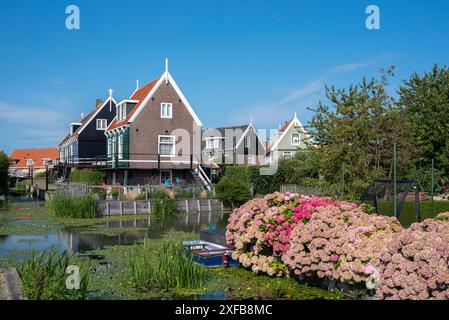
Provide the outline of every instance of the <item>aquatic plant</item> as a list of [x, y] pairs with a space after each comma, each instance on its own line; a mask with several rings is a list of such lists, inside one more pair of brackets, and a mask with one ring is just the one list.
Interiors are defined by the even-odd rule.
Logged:
[[177, 201], [174, 199], [162, 199], [160, 200], [156, 200], [153, 204], [152, 211], [155, 215], [166, 216], [172, 215], [176, 213], [177, 213]]
[[194, 263], [192, 255], [184, 249], [181, 243], [176, 241], [170, 240], [164, 242], [161, 248], [156, 251], [150, 249], [150, 240], [145, 239], [143, 245], [137, 245], [132, 249], [130, 260], [130, 275], [132, 283], [137, 287], [146, 288], [157, 287], [166, 290], [174, 288], [191, 289], [202, 287], [205, 277], [205, 270], [200, 266]]
[[95, 199], [91, 195], [87, 195], [80, 198], [72, 198], [60, 193], [56, 193], [52, 195], [49, 205], [51, 209], [55, 212], [56, 216], [61, 217], [80, 218], [89, 219], [97, 217], [97, 207]]
[[[66, 253], [67, 252], [60, 253], [53, 249], [36, 254], [34, 250], [31, 258], [21, 263], [18, 268], [18, 272], [21, 278], [23, 294], [29, 299], [34, 300], [75, 300], [84, 299], [90, 279], [90, 266], [87, 264], [78, 260], [73, 256]], [[80, 271], [80, 278], [79, 289], [68, 289], [66, 285], [66, 280], [71, 275], [66, 273], [67, 269], [71, 265], [78, 266]]]

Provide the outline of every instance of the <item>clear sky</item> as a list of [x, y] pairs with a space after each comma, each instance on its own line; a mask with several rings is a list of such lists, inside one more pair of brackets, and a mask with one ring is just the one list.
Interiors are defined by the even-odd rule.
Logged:
[[[160, 75], [164, 69], [164, 58], [169, 57], [170, 72], [206, 127], [246, 123], [252, 114], [255, 127], [273, 129], [296, 113], [305, 125], [312, 115], [306, 107], [313, 107], [323, 96], [325, 83], [343, 87], [366, 76], [374, 76], [380, 68], [396, 65], [396, 76], [392, 81], [393, 89], [413, 72], [421, 73], [431, 68], [434, 63], [449, 64], [449, 0], [415, 1], [410, 0], [368, 1], [340, 0], [324, 1], [237, 1], [225, 0], [142, 1], [138, 0], [118, 1], [83, 0], [65, 1], [0, 1], [0, 148], [9, 153], [13, 148], [44, 147], [56, 146], [66, 133], [70, 122], [78, 121], [82, 112], [86, 114], [94, 107], [95, 99], [107, 97], [109, 88], [113, 89], [116, 100], [128, 97], [135, 88], [136, 78], [143, 84]], [[380, 30], [369, 30], [365, 27], [366, 7], [375, 3], [380, 9]], [[72, 3], [80, 8], [80, 30], [67, 30], [65, 9]]]

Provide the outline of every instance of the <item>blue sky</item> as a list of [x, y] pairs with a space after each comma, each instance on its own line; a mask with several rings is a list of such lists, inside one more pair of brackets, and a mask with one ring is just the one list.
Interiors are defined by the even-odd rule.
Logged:
[[[68, 123], [79, 120], [81, 112], [87, 113], [93, 108], [95, 99], [107, 97], [109, 88], [113, 89], [116, 100], [128, 97], [135, 88], [136, 78], [143, 84], [163, 73], [165, 56], [169, 58], [170, 71], [206, 127], [245, 123], [252, 115], [257, 128], [273, 129], [296, 113], [303, 123], [307, 123], [312, 114], [307, 108], [315, 105], [324, 96], [324, 83], [344, 87], [366, 76], [376, 75], [379, 68], [396, 65], [396, 75], [391, 81], [393, 89], [413, 72], [421, 73], [431, 68], [434, 63], [449, 64], [449, 0], [431, 1], [337, 1], [223, 1], [219, 0], [145, 1], [136, 0], [122, 1], [10, 1], [0, 0], [0, 148], [9, 153], [13, 148], [44, 147], [56, 146], [68, 129]], [[65, 29], [66, 8], [70, 3], [80, 7], [81, 21], [80, 30]], [[366, 8], [370, 3], [380, 7], [381, 30], [365, 29]]]

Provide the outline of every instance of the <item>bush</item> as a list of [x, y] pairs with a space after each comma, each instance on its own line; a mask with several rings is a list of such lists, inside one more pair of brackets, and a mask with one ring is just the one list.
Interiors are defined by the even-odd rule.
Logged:
[[97, 214], [97, 207], [95, 199], [90, 195], [84, 196], [77, 199], [69, 197], [60, 193], [56, 193], [52, 195], [50, 202], [50, 208], [55, 212], [56, 216], [60, 217], [81, 218], [88, 219], [92, 218], [96, 218]]
[[105, 179], [105, 174], [101, 172], [92, 170], [90, 169], [82, 169], [78, 170], [75, 170], [70, 172], [69, 181], [72, 182], [80, 182], [87, 183], [93, 185], [101, 185]]
[[8, 189], [9, 181], [8, 172], [10, 161], [9, 157], [4, 152], [0, 150], [0, 195], [5, 195], [8, 193]]
[[378, 298], [395, 300], [400, 299], [438, 299], [445, 300], [449, 299], [449, 271], [448, 267], [449, 253], [449, 222], [447, 222], [448, 213], [442, 213], [435, 219], [427, 219], [423, 222], [413, 224], [409, 229], [405, 230], [392, 241], [390, 243], [387, 249], [382, 253], [381, 258], [383, 263], [380, 272], [380, 286], [376, 294]]
[[251, 199], [251, 194], [249, 189], [249, 185], [245, 181], [229, 178], [231, 177], [224, 176], [216, 186], [217, 197], [224, 202], [228, 203], [235, 205], [240, 205]]
[[149, 245], [148, 239], [145, 239], [143, 245], [137, 245], [131, 250], [130, 265], [130, 277], [134, 286], [142, 288], [152, 288], [156, 287], [161, 289], [168, 290], [174, 288], [189, 289], [202, 288], [205, 277], [205, 270], [200, 266], [194, 263], [193, 258], [190, 253], [186, 251], [180, 243], [172, 241], [166, 241], [160, 250], [154, 252]]
[[[21, 263], [18, 268], [18, 272], [21, 278], [23, 294], [29, 299], [34, 300], [73, 300], [84, 299], [87, 291], [88, 285], [90, 279], [89, 274], [90, 266], [80, 262], [65, 252], [61, 254], [53, 250], [49, 251], [44, 251], [37, 255], [33, 252], [32, 258]], [[66, 280], [69, 275], [66, 272], [68, 265], [73, 265], [80, 266], [80, 288], [69, 290], [66, 286]]]

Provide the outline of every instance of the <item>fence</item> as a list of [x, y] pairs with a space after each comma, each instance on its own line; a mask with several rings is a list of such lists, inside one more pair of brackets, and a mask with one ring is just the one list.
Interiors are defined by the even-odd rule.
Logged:
[[[155, 199], [151, 200], [121, 201], [97, 201], [99, 216], [133, 215], [150, 214], [152, 213], [152, 209], [156, 202], [161, 201]], [[178, 199], [177, 204], [178, 212], [190, 213], [191, 212], [211, 212], [224, 211], [224, 205], [220, 200], [216, 199]]]

